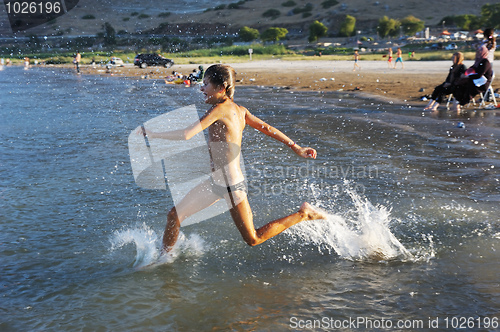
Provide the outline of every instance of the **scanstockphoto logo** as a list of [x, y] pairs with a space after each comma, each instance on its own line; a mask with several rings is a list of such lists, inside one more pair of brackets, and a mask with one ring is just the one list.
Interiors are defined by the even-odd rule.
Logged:
[[19, 32], [46, 23], [59, 17], [65, 14], [72, 9], [78, 4], [79, 0], [42, 0], [28, 1], [4, 0], [5, 10], [8, 16], [10, 25], [13, 32]]
[[[347, 190], [353, 190], [359, 194], [365, 194], [365, 187], [359, 181], [379, 178], [379, 170], [377, 166], [373, 165], [362, 165], [354, 164], [350, 165], [338, 164], [328, 162], [321, 165], [308, 161], [297, 166], [261, 166], [260, 164], [250, 165], [247, 170], [247, 174], [252, 178], [263, 179], [269, 179], [269, 181], [259, 181], [259, 183], [250, 182], [250, 195], [278, 196], [295, 196], [308, 192], [309, 196], [314, 197], [318, 192], [331, 197], [335, 196]], [[284, 181], [273, 181], [273, 179], [281, 179]]]

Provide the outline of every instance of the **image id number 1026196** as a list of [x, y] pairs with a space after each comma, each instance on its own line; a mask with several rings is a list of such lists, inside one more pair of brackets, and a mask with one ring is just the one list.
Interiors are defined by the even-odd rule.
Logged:
[[6, 9], [8, 14], [59, 14], [63, 9], [60, 1], [43, 1], [37, 2], [15, 1], [5, 2]]
[[497, 317], [447, 317], [443, 319], [445, 323], [445, 328], [460, 329], [472, 329], [476, 328], [480, 329], [484, 328], [485, 329], [498, 329], [499, 325], [499, 318]]

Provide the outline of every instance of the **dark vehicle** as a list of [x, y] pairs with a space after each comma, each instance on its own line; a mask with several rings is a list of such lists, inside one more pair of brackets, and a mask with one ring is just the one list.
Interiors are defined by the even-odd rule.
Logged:
[[163, 66], [166, 68], [168, 68], [174, 65], [174, 61], [170, 59], [164, 57], [158, 54], [137, 54], [134, 60], [134, 65], [138, 66], [141, 68], [145, 68], [148, 66]]

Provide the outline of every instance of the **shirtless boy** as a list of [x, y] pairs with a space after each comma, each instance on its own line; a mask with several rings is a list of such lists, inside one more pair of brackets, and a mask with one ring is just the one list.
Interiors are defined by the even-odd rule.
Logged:
[[245, 242], [251, 246], [257, 245], [282, 232], [288, 228], [302, 221], [308, 220], [325, 219], [326, 215], [313, 208], [308, 202], [303, 203], [298, 211], [288, 216], [272, 221], [255, 230], [252, 213], [247, 196], [247, 186], [240, 165], [240, 154], [243, 129], [248, 125], [273, 138], [283, 143], [298, 155], [304, 158], [316, 158], [317, 154], [316, 150], [306, 147], [301, 147], [280, 131], [266, 123], [252, 114], [245, 108], [236, 104], [233, 99], [235, 87], [235, 71], [231, 66], [218, 64], [209, 67], [205, 73], [201, 90], [207, 104], [211, 105], [207, 112], [203, 115], [199, 121], [184, 129], [164, 132], [153, 132], [146, 129], [146, 135], [151, 139], [182, 140], [188, 140], [201, 131], [208, 129], [212, 176], [195, 187], [168, 213], [167, 222], [163, 238], [163, 251], [167, 252], [172, 249], [178, 238], [181, 222], [190, 216], [206, 208], [222, 198], [226, 200], [230, 208], [230, 213]]

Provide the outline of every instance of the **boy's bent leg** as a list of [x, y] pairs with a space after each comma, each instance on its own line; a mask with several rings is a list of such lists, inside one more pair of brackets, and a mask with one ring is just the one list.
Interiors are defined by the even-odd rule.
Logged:
[[257, 229], [254, 226], [252, 212], [247, 199], [246, 199], [230, 210], [233, 219], [243, 238], [248, 245], [253, 246], [260, 244], [282, 232], [292, 226], [302, 221], [309, 220], [326, 219], [326, 215], [316, 210], [308, 203], [304, 203], [299, 210], [299, 211], [288, 216], [271, 222]]

